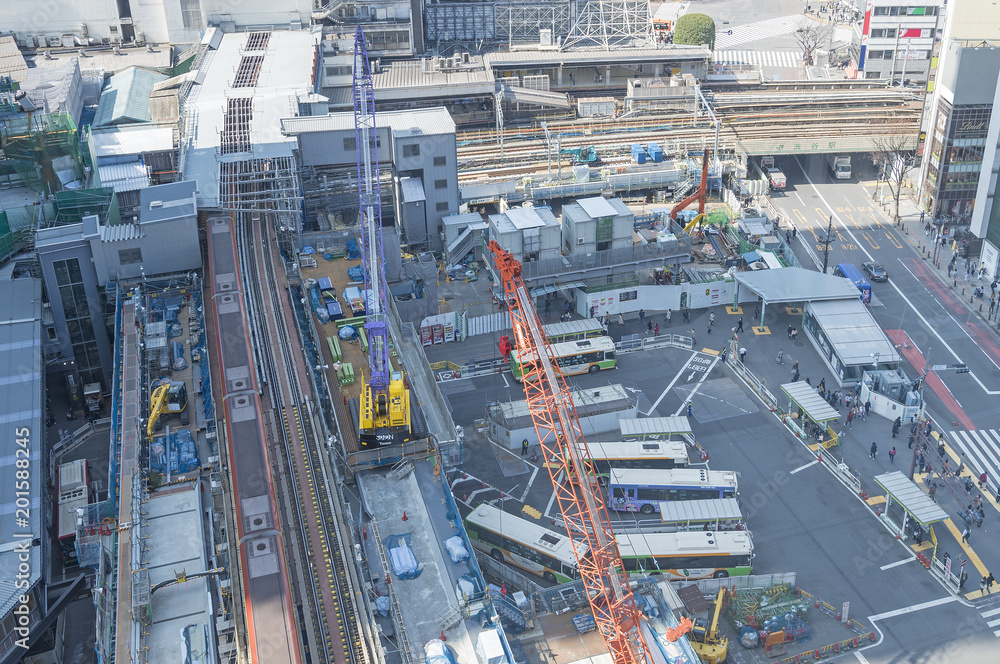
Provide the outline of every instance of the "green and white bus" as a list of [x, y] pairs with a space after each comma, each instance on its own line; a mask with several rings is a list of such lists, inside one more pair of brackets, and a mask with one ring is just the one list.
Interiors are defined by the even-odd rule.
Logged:
[[[615, 342], [610, 338], [605, 336], [549, 345], [553, 358], [559, 367], [563, 375], [575, 375], [585, 373], [593, 373], [605, 369], [614, 369], [617, 365]], [[510, 356], [510, 366], [515, 379], [520, 382], [531, 370], [535, 358], [531, 353], [514, 349]]]
[[588, 319], [580, 319], [543, 325], [543, 331], [549, 344], [555, 344], [598, 337], [607, 336], [607, 330], [597, 319], [592, 318]]
[[689, 461], [686, 444], [682, 441], [618, 441], [616, 442], [588, 442], [589, 459], [593, 466], [595, 475], [602, 486], [607, 484], [609, 472], [612, 468], [625, 469], [662, 469], [687, 468]]
[[691, 531], [683, 532], [616, 534], [618, 546], [626, 571], [666, 575], [671, 579], [684, 580], [748, 575], [752, 573], [753, 546], [750, 535], [745, 531]]
[[[488, 504], [482, 504], [474, 509], [465, 519], [466, 529], [473, 546], [498, 561], [508, 563], [543, 578], [551, 583], [566, 583], [580, 578], [571, 540], [566, 534], [550, 530], [533, 521], [529, 521]], [[577, 549], [581, 557], [587, 554], [587, 545], [580, 543]]]

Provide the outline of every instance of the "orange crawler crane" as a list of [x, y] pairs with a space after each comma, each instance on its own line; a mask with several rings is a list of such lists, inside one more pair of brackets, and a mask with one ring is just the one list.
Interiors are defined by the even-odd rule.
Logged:
[[[589, 456], [579, 420], [566, 383], [557, 365], [552, 361], [545, 335], [521, 275], [521, 264], [492, 240], [489, 247], [503, 285], [505, 300], [510, 312], [515, 347], [531, 362], [523, 362], [524, 386], [528, 405], [566, 528], [574, 549], [581, 577], [589, 595], [593, 615], [615, 664], [648, 664], [652, 661], [640, 629], [641, 614], [635, 602], [593, 469], [587, 460]], [[556, 480], [561, 470], [566, 478], [580, 478], [566, 483]], [[583, 557], [579, 557], [579, 550], [589, 551]], [[587, 550], [575, 545], [587, 544]]]

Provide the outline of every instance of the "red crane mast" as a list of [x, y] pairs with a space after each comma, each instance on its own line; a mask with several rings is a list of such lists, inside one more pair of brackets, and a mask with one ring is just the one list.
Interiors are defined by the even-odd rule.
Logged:
[[[493, 240], [489, 246], [503, 286], [505, 301], [509, 310], [516, 348], [522, 353], [524, 377], [523, 384], [528, 405], [561, 513], [569, 536], [573, 542], [579, 570], [589, 597], [596, 623], [607, 645], [614, 664], [645, 664], [652, 661], [639, 626], [641, 615], [634, 599], [600, 490], [588, 458], [587, 447], [573, 401], [563, 375], [551, 358], [547, 341], [530, 296], [521, 277], [521, 264]], [[578, 543], [587, 544], [587, 553], [580, 557]], [[568, 481], [557, 481], [561, 470]]]

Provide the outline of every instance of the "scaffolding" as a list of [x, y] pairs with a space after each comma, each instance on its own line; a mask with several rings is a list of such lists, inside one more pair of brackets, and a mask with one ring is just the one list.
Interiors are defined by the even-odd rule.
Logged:
[[121, 217], [117, 197], [112, 187], [70, 190], [60, 192], [55, 195], [56, 205], [58, 212], [55, 224], [62, 225], [80, 223], [85, 216], [96, 215], [100, 218], [102, 224], [109, 226], [114, 226], [121, 223]]
[[14, 116], [0, 116], [0, 135], [2, 139], [5, 170], [9, 173], [16, 173], [26, 187], [36, 192], [54, 193], [63, 189], [65, 184], [81, 179], [83, 174], [81, 148], [76, 126], [68, 113], [33, 114], [25, 113]]
[[296, 164], [292, 155], [219, 162], [219, 203], [221, 208], [228, 211], [245, 212], [257, 212], [261, 210], [270, 210], [282, 216], [280, 225], [294, 228], [298, 233], [300, 222], [302, 196]]
[[541, 36], [541, 30], [550, 30], [553, 44], [560, 38], [565, 38], [569, 33], [571, 25], [571, 4], [568, 0], [563, 2], [507, 2], [497, 3], [495, 7], [495, 31], [498, 42], [510, 44], [527, 43], [539, 43]]
[[614, 48], [626, 46], [646, 46], [653, 47], [655, 43], [648, 0], [576, 0], [576, 17], [564, 46], [599, 46], [609, 51]]

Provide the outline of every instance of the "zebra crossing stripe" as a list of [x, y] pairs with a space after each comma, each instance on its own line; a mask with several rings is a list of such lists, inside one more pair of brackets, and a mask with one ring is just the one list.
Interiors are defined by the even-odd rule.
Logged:
[[967, 431], [953, 431], [952, 439], [956, 442], [961, 451], [965, 453], [968, 460], [968, 465], [982, 472], [986, 472], [994, 477], [998, 477], [1000, 466], [1000, 459], [997, 455], [1000, 451], [993, 439], [997, 434], [996, 430], [982, 431], [971, 430]]
[[982, 617], [987, 618], [991, 617], [995, 615], [1000, 614], [1000, 608], [999, 608], [987, 611], [981, 613]]

